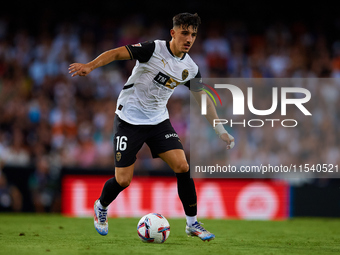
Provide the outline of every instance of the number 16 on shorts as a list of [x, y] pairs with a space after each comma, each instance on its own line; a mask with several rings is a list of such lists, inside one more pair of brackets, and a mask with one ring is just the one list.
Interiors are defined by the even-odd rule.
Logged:
[[127, 148], [127, 140], [128, 140], [126, 136], [116, 136], [116, 150], [119, 151], [125, 151]]

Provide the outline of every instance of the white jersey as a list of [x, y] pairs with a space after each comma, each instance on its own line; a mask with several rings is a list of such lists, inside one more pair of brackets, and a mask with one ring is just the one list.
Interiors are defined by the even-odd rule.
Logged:
[[187, 53], [181, 59], [172, 54], [168, 41], [157, 40], [152, 42], [148, 42], [131, 45], [126, 46], [132, 59], [137, 59], [136, 64], [129, 78], [119, 96], [117, 103], [116, 114], [123, 120], [131, 124], [138, 125], [155, 125], [169, 118], [168, 111], [166, 105], [175, 88], [179, 85], [183, 85], [190, 86], [189, 81], [194, 78], [200, 78], [198, 67]]

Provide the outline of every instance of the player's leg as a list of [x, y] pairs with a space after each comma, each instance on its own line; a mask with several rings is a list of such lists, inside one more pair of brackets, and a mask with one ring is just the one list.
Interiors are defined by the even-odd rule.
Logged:
[[108, 214], [107, 216], [108, 206], [117, 198], [118, 194], [128, 187], [132, 179], [133, 175], [134, 167], [134, 163], [130, 166], [126, 167], [115, 167], [115, 177], [111, 178], [112, 179], [107, 180], [103, 187], [101, 195], [99, 199], [95, 201], [94, 206], [94, 224], [95, 228], [99, 234], [103, 235], [107, 235], [108, 231]]
[[186, 226], [186, 233], [191, 236], [195, 236], [199, 237], [202, 241], [209, 241], [214, 239], [215, 235], [204, 229], [201, 225], [197, 220], [197, 199], [194, 181], [190, 176], [189, 166], [186, 159], [184, 151], [180, 149], [176, 149], [161, 153], [158, 155], [172, 168], [176, 175], [177, 181], [178, 193], [181, 201], [183, 205], [186, 216], [187, 223]]
[[146, 141], [147, 145], [150, 147], [153, 157], [155, 158], [159, 157], [165, 161], [176, 174], [178, 187], [178, 193], [181, 200], [183, 204], [184, 210], [188, 218], [188, 221], [192, 221], [196, 217], [197, 211], [197, 201], [195, 187], [194, 183], [192, 178], [190, 178], [189, 168], [183, 148], [182, 144], [177, 134], [171, 124], [169, 120], [167, 119], [153, 128], [152, 132]]
[[197, 213], [197, 199], [195, 187], [194, 182], [192, 178], [190, 178], [189, 166], [186, 159], [184, 151], [181, 149], [174, 149], [159, 154], [159, 157], [166, 162], [175, 173], [177, 180], [178, 195], [183, 205], [184, 210], [187, 217], [188, 223], [194, 223]]
[[182, 144], [177, 134], [173, 128], [169, 120], [167, 119], [153, 128], [146, 142], [150, 149], [154, 158], [159, 157], [165, 161], [176, 174], [178, 187], [178, 193], [183, 205], [185, 212], [188, 217], [195, 217], [197, 213], [196, 193], [194, 183], [190, 177], [189, 168], [183, 148]]
[[186, 159], [182, 144], [177, 134], [173, 128], [169, 120], [167, 120], [154, 127], [150, 136], [146, 141], [147, 144], [150, 148], [154, 158], [159, 157], [163, 159], [173, 170], [176, 174], [178, 191], [179, 197], [183, 205], [187, 220], [187, 227], [186, 231], [188, 234], [197, 236], [204, 240], [212, 240], [215, 236], [201, 227], [197, 220], [197, 199], [194, 181], [190, 176], [189, 166]]
[[151, 148], [152, 156], [155, 158], [160, 157], [165, 161], [176, 174], [178, 187], [178, 193], [181, 200], [183, 204], [184, 210], [187, 216], [189, 223], [195, 219], [197, 212], [197, 201], [195, 187], [193, 180], [190, 176], [189, 168], [183, 148], [182, 144], [177, 134], [168, 119], [154, 127], [150, 136], [146, 141], [147, 145]]
[[107, 181], [104, 185], [99, 201], [102, 207], [108, 207], [121, 191], [128, 187], [132, 179], [133, 175], [134, 168], [134, 164], [130, 165], [132, 166], [124, 167], [116, 167], [115, 170], [115, 177], [112, 178]]
[[115, 176], [112, 178], [106, 181], [102, 190], [100, 198], [95, 201], [94, 208], [95, 213], [94, 216], [94, 225], [98, 233], [105, 236], [108, 232], [108, 226], [107, 213], [108, 207], [124, 189], [128, 187], [133, 177], [134, 165], [137, 153], [142, 146], [144, 142], [143, 132], [140, 131], [141, 127], [129, 124], [116, 117], [115, 120], [115, 126], [114, 130], [115, 136], [114, 141], [115, 163]]

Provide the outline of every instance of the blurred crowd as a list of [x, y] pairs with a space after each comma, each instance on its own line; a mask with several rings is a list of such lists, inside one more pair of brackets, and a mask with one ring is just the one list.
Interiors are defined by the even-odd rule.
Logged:
[[[10, 18], [0, 18], [0, 160], [4, 166], [22, 166], [47, 164], [48, 169], [59, 169], [63, 167], [102, 168], [113, 169], [114, 163], [112, 130], [117, 98], [136, 61], [119, 61], [93, 71], [89, 76], [72, 78], [68, 72], [69, 64], [75, 62], [87, 63], [104, 51], [120, 46], [156, 39], [170, 40], [170, 27], [158, 22], [146, 23], [147, 17], [137, 16], [121, 20], [96, 20], [83, 18], [76, 22], [61, 21], [53, 24], [40, 24], [32, 33], [31, 29], [10, 26]], [[266, 26], [261, 34], [253, 34], [249, 32], [246, 22], [221, 22], [206, 23], [199, 28], [198, 37], [191, 51], [190, 55], [198, 65], [202, 76], [210, 78], [218, 77], [269, 78], [296, 77], [306, 78], [321, 77], [340, 77], [340, 40], [329, 39], [322, 29], [308, 26], [300, 21], [287, 24], [283, 22], [275, 22]], [[177, 88], [168, 105], [171, 121], [182, 140], [189, 158], [189, 91], [185, 88]], [[148, 148], [144, 146], [138, 155], [136, 171], [162, 169], [165, 164], [159, 160], [151, 160]], [[328, 128], [339, 127], [340, 108], [338, 103], [322, 125], [325, 134]], [[326, 107], [328, 101], [339, 102], [339, 87], [330, 87], [329, 91], [320, 93], [328, 94], [326, 99], [320, 103], [320, 107]], [[334, 156], [339, 156], [339, 137], [325, 137], [325, 141], [334, 141]], [[308, 141], [306, 132], [301, 141], [312, 148], [317, 141], [317, 136]], [[57, 170], [40, 172], [40, 175], [56, 175]], [[242, 139], [250, 139], [247, 143], [253, 143], [252, 136], [248, 135]], [[263, 150], [272, 150], [271, 146], [264, 146]], [[242, 157], [246, 156], [245, 152], [238, 150]], [[32, 190], [36, 186], [32, 178]]]

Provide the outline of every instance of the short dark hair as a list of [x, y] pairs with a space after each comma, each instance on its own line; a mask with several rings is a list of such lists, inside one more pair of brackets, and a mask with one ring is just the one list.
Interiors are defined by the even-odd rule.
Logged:
[[193, 29], [196, 30], [201, 23], [201, 20], [197, 13], [193, 14], [189, 13], [180, 13], [173, 17], [173, 24], [174, 28], [176, 26], [182, 27], [186, 30], [189, 26], [193, 26]]

